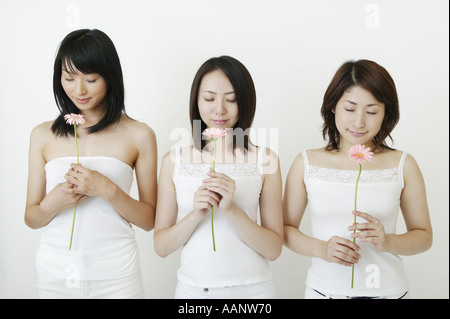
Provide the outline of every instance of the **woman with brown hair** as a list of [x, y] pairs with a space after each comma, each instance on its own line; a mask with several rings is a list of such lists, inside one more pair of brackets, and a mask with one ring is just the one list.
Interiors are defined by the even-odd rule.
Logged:
[[[429, 249], [432, 243], [432, 232], [423, 177], [417, 163], [411, 155], [388, 146], [386, 142], [399, 119], [398, 99], [394, 81], [385, 69], [373, 61], [359, 60], [344, 63], [337, 71], [324, 96], [321, 113], [324, 121], [322, 134], [328, 145], [322, 148], [304, 151], [296, 157], [288, 174], [283, 202], [285, 245], [296, 253], [312, 257], [312, 264], [307, 274], [305, 298], [404, 298], [408, 290], [407, 280], [400, 255], [414, 255]], [[355, 197], [355, 185], [358, 174], [357, 163], [348, 159], [348, 151], [356, 143], [371, 148], [374, 154], [373, 161], [364, 164], [359, 183], [357, 212], [353, 208]], [[299, 228], [307, 205], [311, 216], [312, 236], [305, 234]], [[403, 234], [396, 234], [397, 215], [401, 208], [407, 231]], [[354, 286], [352, 287], [352, 269], [354, 265]], [[357, 218], [357, 223], [353, 225], [354, 214]]]

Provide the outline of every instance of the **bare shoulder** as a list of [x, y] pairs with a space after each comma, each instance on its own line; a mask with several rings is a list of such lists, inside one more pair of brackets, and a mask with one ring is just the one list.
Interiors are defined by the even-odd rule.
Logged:
[[[273, 174], [279, 172], [279, 159], [278, 154], [271, 149], [266, 147], [262, 150], [262, 157], [259, 161], [263, 164], [262, 165], [263, 174]], [[262, 148], [258, 147], [257, 148], [258, 154], [261, 149]]]
[[36, 163], [40, 162], [41, 163], [45, 163], [46, 159], [46, 154], [45, 156], [46, 151], [50, 145], [54, 144], [55, 140], [55, 137], [51, 130], [51, 127], [53, 123], [52, 121], [47, 121], [49, 122], [44, 122], [40, 124], [33, 128], [30, 135], [29, 156], [32, 162]]
[[32, 129], [31, 134], [32, 137], [37, 137], [35, 138], [43, 137], [47, 137], [52, 135], [51, 127], [53, 123], [53, 121], [47, 121], [38, 125]]
[[161, 161], [160, 182], [165, 177], [169, 180], [173, 174], [175, 165], [176, 154], [176, 150], [172, 149], [164, 154]]
[[[319, 163], [327, 160], [327, 159], [330, 155], [328, 151], [326, 151], [322, 148], [318, 148], [316, 149], [308, 149], [303, 152], [299, 153], [294, 160], [293, 165], [304, 167], [305, 161], [314, 163], [319, 162]], [[305, 159], [305, 155], [306, 153], [306, 157]]]
[[123, 126], [125, 131], [135, 138], [140, 139], [140, 140], [144, 139], [148, 141], [148, 139], [155, 140], [156, 136], [152, 128], [145, 123], [126, 117], [123, 117], [121, 121], [122, 123], [123, 121]]
[[418, 164], [416, 160], [412, 155], [408, 153], [405, 158], [404, 165], [404, 175], [407, 176], [412, 174], [415, 175], [421, 175], [421, 171]]
[[176, 160], [176, 149], [171, 149], [171, 150], [165, 153], [162, 158], [162, 165], [174, 165]]
[[271, 149], [267, 147], [265, 147], [262, 149], [258, 145], [257, 149], [258, 153], [261, 149], [262, 151], [263, 160], [265, 160], [278, 161], [279, 159], [278, 154], [274, 151]]
[[33, 128], [30, 135], [30, 139], [31, 147], [35, 146], [44, 147], [47, 143], [51, 142], [54, 137], [55, 137], [51, 130], [51, 127], [53, 123], [53, 121], [48, 121], [40, 124]]
[[338, 153], [339, 152], [333, 151], [328, 151], [323, 148], [317, 148], [313, 149], [309, 149], [305, 151], [307, 158], [308, 163], [312, 164], [313, 165], [324, 167], [328, 167], [335, 159], [334, 159]]

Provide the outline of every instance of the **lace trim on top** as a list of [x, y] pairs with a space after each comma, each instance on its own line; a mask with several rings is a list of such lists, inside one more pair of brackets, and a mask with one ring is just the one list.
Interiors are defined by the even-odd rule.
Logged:
[[[359, 171], [355, 170], [347, 170], [326, 168], [310, 165], [309, 166], [305, 176], [305, 180], [308, 179], [334, 183], [350, 183], [355, 184]], [[363, 183], [365, 184], [369, 183], [373, 184], [392, 183], [402, 182], [402, 175], [399, 171], [398, 166], [390, 169], [376, 170], [362, 170], [359, 183]]]
[[[215, 171], [223, 173], [231, 177], [240, 177], [257, 176], [261, 175], [260, 166], [258, 163], [215, 163]], [[208, 173], [212, 167], [212, 164], [201, 164], [183, 163], [181, 162], [176, 165], [178, 166], [176, 171], [178, 176], [193, 177], [202, 177], [206, 178]]]

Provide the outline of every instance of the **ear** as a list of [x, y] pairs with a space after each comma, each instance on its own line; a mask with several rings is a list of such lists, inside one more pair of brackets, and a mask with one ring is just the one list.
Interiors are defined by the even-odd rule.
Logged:
[[331, 112], [335, 114], [335, 108], [333, 108], [332, 107]]

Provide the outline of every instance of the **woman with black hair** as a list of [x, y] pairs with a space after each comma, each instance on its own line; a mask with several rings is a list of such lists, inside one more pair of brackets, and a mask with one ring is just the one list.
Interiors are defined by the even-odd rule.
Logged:
[[[29, 171], [25, 223], [33, 229], [44, 228], [36, 256], [38, 275], [38, 294], [40, 298], [140, 298], [144, 296], [139, 261], [139, 255], [132, 224], [148, 231], [153, 229], [157, 186], [157, 151], [156, 140], [153, 130], [145, 124], [132, 119], [125, 114], [123, 77], [120, 62], [114, 44], [103, 31], [84, 29], [70, 32], [61, 43], [55, 60], [53, 82], [54, 96], [60, 113], [56, 120], [43, 123], [34, 128], [31, 134], [29, 157]], [[86, 122], [77, 126], [77, 136], [81, 163], [76, 164], [74, 127], [65, 123], [64, 116], [71, 113], [82, 114]], [[139, 200], [133, 199], [129, 194], [135, 170], [139, 195]], [[72, 247], [69, 251], [74, 205], [77, 207]]]
[[[163, 157], [158, 189], [158, 203], [155, 223], [154, 244], [157, 254], [164, 257], [182, 248], [181, 265], [178, 271], [178, 283], [175, 298], [273, 298], [275, 294], [269, 262], [276, 259], [281, 253], [283, 234], [281, 199], [282, 187], [278, 156], [269, 149], [253, 145], [249, 139], [249, 130], [256, 110], [256, 95], [253, 81], [248, 71], [242, 63], [228, 55], [209, 59], [199, 69], [192, 84], [190, 103], [190, 115], [194, 145], [174, 149]], [[206, 129], [225, 129], [226, 135], [217, 139], [215, 144], [202, 138], [202, 131]], [[213, 243], [211, 222], [213, 222], [215, 238]], [[215, 158], [215, 171], [209, 170]], [[258, 207], [260, 215], [260, 224], [258, 224]], [[211, 208], [214, 216], [211, 221]]]

